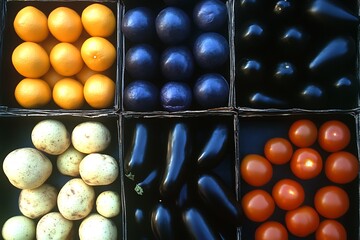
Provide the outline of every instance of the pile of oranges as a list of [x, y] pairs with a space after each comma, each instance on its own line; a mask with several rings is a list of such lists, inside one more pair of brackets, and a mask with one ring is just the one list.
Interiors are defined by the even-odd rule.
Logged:
[[86, 103], [91, 107], [97, 109], [110, 107], [113, 103], [115, 95], [115, 81], [105, 74], [116, 61], [116, 49], [109, 39], [116, 29], [116, 18], [111, 9], [101, 3], [93, 3], [84, 8], [81, 15], [71, 8], [62, 6], [52, 10], [48, 16], [34, 6], [26, 6], [19, 11], [14, 19], [13, 26], [16, 34], [24, 41], [13, 50], [12, 57], [12, 63], [15, 69], [23, 78], [17, 85], [15, 89], [15, 98], [20, 105], [25, 108], [37, 108], [45, 106], [52, 100], [62, 109], [79, 109]]

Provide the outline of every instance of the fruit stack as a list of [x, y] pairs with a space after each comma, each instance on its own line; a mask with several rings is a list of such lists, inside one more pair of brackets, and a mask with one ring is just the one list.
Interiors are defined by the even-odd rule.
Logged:
[[235, 12], [235, 19], [236, 81], [237, 107], [247, 107], [260, 109], [273, 108], [287, 109], [291, 108], [312, 109], [353, 109], [358, 107], [358, 95], [359, 91], [357, 77], [358, 72], [356, 62], [357, 57], [358, 19], [358, 7], [356, 1], [340, 1], [314, 0], [297, 2], [285, 0], [275, 1], [245, 1], [236, 1]]
[[189, 1], [159, 1], [149, 4], [125, 3], [126, 9], [121, 24], [121, 29], [125, 39], [125, 49], [123, 105], [125, 111], [141, 111], [145, 112], [159, 110], [170, 112], [218, 108], [225, 108], [230, 106], [230, 69], [229, 65], [230, 59], [230, 52], [228, 30], [228, 10], [226, 2], [220, 1], [201, 1], [197, 3]]
[[49, 5], [37, 2], [33, 4], [19, 4], [7, 2], [6, 21], [4, 32], [3, 50], [6, 57], [2, 64], [2, 79], [12, 79], [12, 81], [2, 81], [2, 89], [4, 95], [3, 104], [13, 108], [32, 109], [62, 109], [66, 110], [85, 109], [113, 109], [117, 108], [116, 75], [117, 58], [116, 33], [116, 3], [108, 4], [86, 3], [80, 4]]

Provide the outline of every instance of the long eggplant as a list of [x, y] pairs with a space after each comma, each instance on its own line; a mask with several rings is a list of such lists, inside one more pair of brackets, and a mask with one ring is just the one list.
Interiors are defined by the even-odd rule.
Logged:
[[157, 184], [159, 183], [161, 175], [161, 172], [159, 167], [158, 167], [154, 169], [145, 177], [145, 178], [136, 184], [134, 189], [137, 194], [139, 195], [143, 195], [147, 193], [153, 193], [158, 190], [158, 186]]
[[185, 122], [176, 122], [170, 129], [168, 137], [168, 141], [166, 159], [166, 165], [163, 177], [161, 181], [159, 189], [162, 196], [165, 197], [172, 196], [178, 193], [183, 183], [186, 176], [186, 169], [190, 162], [191, 142], [191, 138], [189, 129]]
[[[131, 239], [148, 240], [152, 239], [152, 230], [150, 226], [150, 218], [149, 211], [141, 206], [137, 206], [133, 211], [133, 219], [129, 218], [130, 220], [128, 224], [129, 227], [128, 232], [129, 238]], [[130, 229], [132, 230], [130, 232], [129, 229]]]
[[242, 213], [242, 209], [240, 203], [236, 200], [235, 196], [227, 187], [221, 180], [214, 176], [206, 173], [204, 173], [199, 176], [197, 183], [198, 193], [202, 201], [209, 211], [212, 211], [218, 218], [230, 223], [234, 226], [239, 226], [241, 223]]
[[229, 136], [228, 131], [229, 133], [227, 125], [221, 123], [216, 125], [215, 125], [208, 140], [205, 144], [200, 153], [197, 159], [197, 162], [200, 167], [212, 167], [216, 165], [221, 161], [222, 157], [222, 156], [226, 150], [227, 145]]
[[210, 226], [208, 221], [204, 215], [196, 208], [195, 207], [191, 207], [186, 209], [182, 212], [182, 219], [186, 228], [190, 238], [196, 240], [220, 240], [221, 238], [217, 232]]
[[149, 167], [151, 160], [149, 155], [150, 143], [150, 132], [149, 128], [144, 122], [139, 122], [135, 124], [132, 137], [132, 142], [129, 150], [126, 154], [124, 161], [124, 169], [126, 177], [132, 180], [138, 179], [142, 176], [146, 176], [149, 171]]
[[159, 240], [171, 240], [176, 239], [177, 233], [175, 229], [175, 222], [174, 216], [169, 207], [162, 203], [157, 203], [159, 204], [156, 204], [152, 211], [151, 216], [151, 226], [154, 237]]

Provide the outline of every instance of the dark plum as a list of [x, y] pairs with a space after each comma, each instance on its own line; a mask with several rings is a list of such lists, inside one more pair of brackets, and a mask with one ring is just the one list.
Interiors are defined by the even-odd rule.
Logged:
[[229, 57], [229, 46], [228, 42], [225, 37], [218, 33], [212, 32], [207, 32], [199, 35], [195, 41], [193, 48], [193, 54], [196, 62], [201, 68], [206, 69], [212, 69], [221, 67], [225, 64]]
[[193, 95], [198, 105], [202, 108], [207, 108], [226, 107], [228, 102], [229, 94], [229, 85], [225, 78], [221, 75], [217, 73], [210, 73], [200, 76], [196, 81], [193, 90]]
[[159, 56], [157, 51], [152, 45], [148, 44], [138, 44], [128, 49], [126, 53], [125, 60], [125, 69], [130, 76], [134, 79], [139, 79], [148, 80], [152, 78], [156, 73], [158, 69], [159, 61]]
[[224, 26], [227, 21], [227, 16], [228, 18], [226, 4], [219, 0], [203, 0], [196, 4], [193, 10], [193, 20], [195, 24], [200, 30], [207, 31], [218, 31]]
[[269, 35], [266, 28], [264, 24], [256, 21], [252, 21], [245, 23], [240, 27], [238, 39], [239, 46], [246, 51], [251, 50], [251, 51], [255, 49], [264, 48], [265, 46], [264, 44], [268, 41], [269, 37]]
[[293, 87], [296, 84], [297, 80], [297, 70], [295, 66], [295, 65], [290, 62], [281, 62], [276, 65], [276, 66], [274, 70], [273, 77], [273, 81], [276, 85], [277, 86], [281, 88], [285, 88], [289, 89], [289, 87]]
[[356, 99], [359, 88], [357, 84], [357, 80], [354, 76], [348, 75], [350, 76], [343, 76], [339, 77], [332, 81], [330, 86], [329, 93], [330, 97], [329, 99], [335, 107], [340, 108], [340, 107], [344, 107], [348, 108], [353, 106], [356, 102]]
[[149, 111], [154, 110], [158, 106], [159, 102], [159, 91], [157, 87], [152, 83], [148, 81], [144, 80], [138, 80], [132, 82], [128, 84], [124, 90], [124, 105], [125, 109], [135, 111]]
[[156, 18], [155, 23], [156, 32], [161, 41], [166, 44], [173, 45], [178, 44], [184, 41], [189, 37], [191, 30], [191, 22], [189, 17], [186, 12], [179, 8], [175, 7], [167, 7], [160, 11]]
[[192, 92], [190, 87], [187, 83], [181, 82], [166, 82], [161, 89], [160, 94], [160, 102], [162, 107], [167, 111], [173, 112], [176, 111], [187, 110], [190, 106], [192, 102]]
[[124, 15], [121, 24], [121, 29], [125, 37], [129, 40], [138, 43], [142, 43], [150, 41], [154, 38], [155, 34], [155, 16], [151, 9], [144, 7], [137, 7], [127, 11]]
[[289, 55], [300, 56], [302, 55], [304, 50], [306, 50], [310, 37], [308, 34], [302, 27], [298, 26], [291, 26], [283, 29], [280, 33], [278, 39], [278, 43], [279, 49], [284, 55], [289, 56]]
[[192, 53], [187, 47], [183, 46], [177, 47], [170, 47], [164, 50], [161, 56], [160, 62], [160, 66], [163, 76], [169, 81], [186, 81], [190, 79], [193, 73], [194, 69], [194, 62], [193, 58]]
[[257, 59], [249, 58], [244, 58], [239, 61], [237, 69], [238, 79], [239, 82], [248, 84], [252, 85], [255, 84], [255, 85], [263, 81], [265, 69], [263, 62]]
[[326, 101], [326, 96], [327, 96], [324, 89], [319, 85], [309, 83], [301, 87], [300, 90], [298, 94], [298, 100], [299, 106], [306, 108], [313, 109], [320, 109], [325, 107]]
[[275, 3], [273, 10], [274, 15], [278, 18], [285, 19], [291, 18], [291, 17], [295, 10], [294, 6], [292, 1], [284, 0], [280, 0]]

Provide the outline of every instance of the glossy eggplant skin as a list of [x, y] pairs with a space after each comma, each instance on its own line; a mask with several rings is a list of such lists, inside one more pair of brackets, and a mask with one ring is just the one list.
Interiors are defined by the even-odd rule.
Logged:
[[223, 220], [234, 226], [239, 226], [241, 222], [242, 214], [242, 209], [240, 203], [235, 199], [235, 194], [231, 193], [225, 184], [219, 179], [215, 176], [207, 173], [202, 173], [197, 180], [197, 190], [200, 197], [205, 206], [213, 212], [218, 218]]
[[132, 139], [132, 144], [131, 142], [130, 148], [126, 155], [124, 159], [124, 168], [126, 177], [132, 180], [141, 179], [141, 176], [146, 176], [149, 168], [149, 163], [150, 159], [148, 155], [149, 143], [150, 134], [148, 126], [144, 123], [138, 121], [134, 127]]
[[199, 240], [217, 240], [221, 239], [219, 235], [214, 229], [210, 226], [206, 218], [197, 208], [193, 207], [190, 207], [185, 209], [182, 213], [182, 219], [185, 227], [189, 235], [190, 239]]
[[159, 240], [169, 240], [176, 239], [176, 234], [174, 218], [172, 213], [169, 207], [164, 204], [160, 203], [158, 203], [153, 209], [151, 215], [151, 226], [153, 233], [154, 237]]
[[178, 193], [184, 181], [186, 169], [190, 162], [191, 142], [191, 136], [189, 128], [185, 122], [175, 122], [170, 128], [168, 138], [168, 142], [166, 158], [166, 165], [162, 180], [161, 180], [159, 189], [162, 196], [164, 197], [168, 197]]
[[160, 168], [155, 168], [142, 180], [136, 184], [134, 189], [135, 191], [138, 195], [142, 195], [150, 193], [155, 191], [158, 189], [157, 185], [159, 181], [161, 176], [161, 172]]
[[223, 124], [218, 124], [216, 125], [215, 125], [209, 138], [207, 142], [206, 142], [197, 159], [197, 164], [201, 167], [212, 167], [218, 164], [221, 160], [221, 158], [223, 154], [226, 150], [227, 144], [228, 144], [229, 132], [227, 125]]

